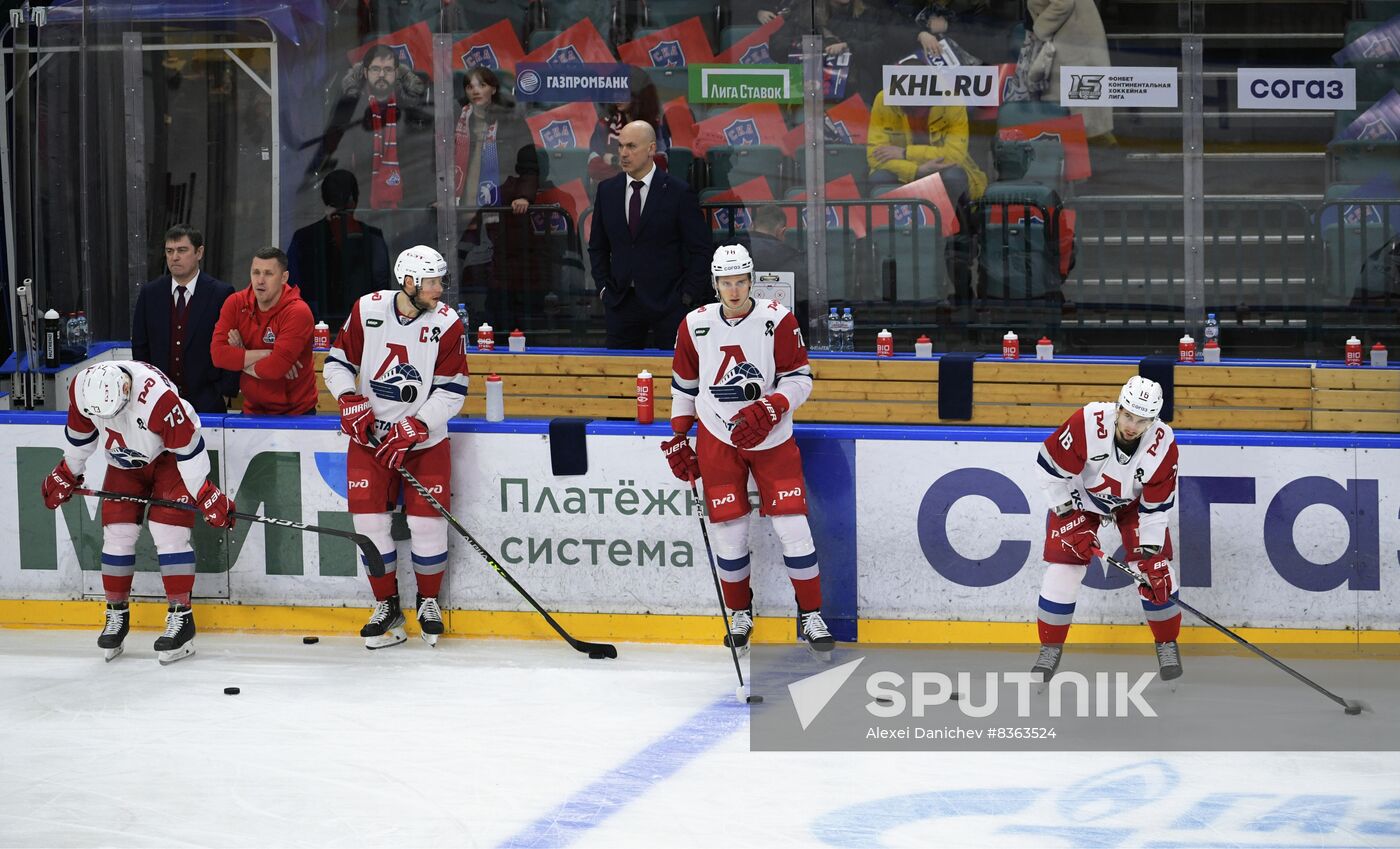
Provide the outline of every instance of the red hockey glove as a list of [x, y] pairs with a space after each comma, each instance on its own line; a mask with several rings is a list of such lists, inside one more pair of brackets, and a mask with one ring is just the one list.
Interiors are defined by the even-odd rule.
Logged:
[[392, 470], [396, 470], [400, 468], [408, 451], [415, 445], [428, 439], [428, 429], [422, 421], [414, 417], [410, 416], [394, 425], [376, 450], [375, 459], [382, 465]]
[[677, 479], [688, 482], [700, 479], [701, 475], [697, 455], [689, 443], [687, 436], [683, 433], [678, 433], [673, 438], [662, 443], [660, 447], [670, 466], [673, 474]]
[[48, 509], [53, 510], [70, 500], [76, 487], [81, 485], [83, 478], [79, 476], [74, 476], [63, 459], [44, 480], [41, 489], [45, 505]]
[[1139, 569], [1148, 580], [1148, 584], [1139, 584], [1138, 589], [1143, 598], [1157, 605], [1166, 605], [1171, 599], [1171, 594], [1174, 589], [1170, 568], [1170, 560], [1159, 552], [1151, 555], [1146, 555], [1139, 565]]
[[1076, 558], [1086, 563], [1091, 560], [1094, 550], [1100, 548], [1097, 537], [1101, 519], [1099, 515], [1081, 510], [1074, 510], [1064, 517], [1055, 519], [1052, 532], [1052, 539], [1057, 539], [1063, 547], [1074, 554]]
[[365, 396], [358, 394], [347, 394], [338, 397], [341, 419], [340, 429], [354, 441], [366, 446], [370, 444], [369, 436], [375, 421], [369, 399]]
[[754, 448], [764, 441], [790, 406], [785, 396], [777, 394], [764, 397], [742, 409], [732, 420], [734, 426], [731, 432], [731, 439], [736, 447], [744, 449]]
[[229, 529], [233, 528], [235, 520], [231, 514], [236, 508], [236, 504], [230, 498], [211, 482], [206, 480], [199, 491], [197, 502], [204, 515], [206, 522], [213, 527]]

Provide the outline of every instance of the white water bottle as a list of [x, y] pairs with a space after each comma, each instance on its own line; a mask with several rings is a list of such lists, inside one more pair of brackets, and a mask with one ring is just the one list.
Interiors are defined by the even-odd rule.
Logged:
[[501, 377], [494, 373], [490, 373], [486, 379], [486, 422], [498, 422], [504, 420], [503, 383]]

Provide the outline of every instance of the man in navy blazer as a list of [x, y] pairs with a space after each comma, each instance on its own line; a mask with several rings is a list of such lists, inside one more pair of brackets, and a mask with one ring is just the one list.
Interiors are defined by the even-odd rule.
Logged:
[[168, 273], [143, 285], [139, 292], [132, 320], [132, 346], [134, 359], [156, 366], [175, 383], [181, 396], [200, 413], [227, 413], [226, 399], [238, 394], [238, 373], [216, 368], [212, 363], [211, 346], [213, 330], [224, 302], [235, 290], [228, 284], [200, 271], [199, 265], [205, 251], [201, 231], [182, 223], [171, 228], [165, 235], [165, 251]]
[[634, 121], [621, 128], [618, 143], [618, 161], [624, 172], [597, 184], [589, 246], [593, 277], [606, 311], [607, 347], [634, 349], [650, 347], [668, 349], [674, 346], [676, 330], [690, 306], [713, 298], [708, 276], [712, 242], [695, 194], [686, 183], [659, 170], [655, 164], [656, 138], [654, 129], [644, 121]]

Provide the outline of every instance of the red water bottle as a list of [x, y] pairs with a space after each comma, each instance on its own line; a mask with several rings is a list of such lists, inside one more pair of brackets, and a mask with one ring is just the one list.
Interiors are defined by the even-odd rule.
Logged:
[[1346, 341], [1345, 350], [1345, 366], [1361, 366], [1361, 342], [1356, 336], [1352, 336]]
[[1196, 344], [1194, 338], [1187, 334], [1179, 340], [1179, 362], [1184, 363], [1194, 363], [1196, 360]]
[[313, 348], [320, 350], [328, 349], [330, 346], [330, 338], [328, 325], [323, 321], [319, 321], [314, 325], [313, 338]]
[[637, 403], [636, 421], [641, 424], [651, 424], [654, 420], [654, 382], [653, 377], [648, 371], [644, 370], [637, 375], [636, 391]]
[[1019, 340], [1014, 331], [1008, 331], [1003, 338], [1002, 357], [1005, 360], [1019, 360]]
[[492, 327], [489, 323], [484, 323], [478, 327], [477, 347], [479, 351], [494, 351], [494, 332]]
[[876, 357], [894, 357], [894, 346], [892, 333], [885, 328], [877, 334]]

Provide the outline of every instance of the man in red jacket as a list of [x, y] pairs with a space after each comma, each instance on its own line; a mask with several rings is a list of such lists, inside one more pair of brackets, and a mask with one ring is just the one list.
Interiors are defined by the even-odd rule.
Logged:
[[210, 343], [213, 362], [220, 368], [241, 371], [240, 388], [244, 399], [242, 413], [256, 415], [298, 415], [315, 413], [317, 398], [316, 378], [312, 362], [313, 315], [296, 287], [288, 285], [287, 256], [278, 247], [259, 248], [252, 261], [249, 286], [225, 300]]

